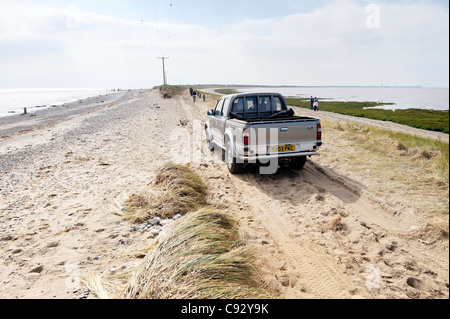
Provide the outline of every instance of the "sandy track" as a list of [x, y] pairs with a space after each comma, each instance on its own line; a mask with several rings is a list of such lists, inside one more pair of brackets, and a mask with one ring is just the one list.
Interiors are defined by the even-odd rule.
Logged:
[[[149, 233], [125, 222], [111, 213], [111, 204], [126, 193], [136, 192], [149, 183], [160, 166], [171, 159], [187, 162], [201, 174], [209, 189], [208, 201], [238, 219], [255, 251], [256, 263], [261, 270], [261, 279], [277, 298], [448, 298], [448, 245], [428, 247], [407, 237], [410, 227], [415, 225], [417, 216], [400, 207], [394, 207], [368, 191], [364, 181], [350, 171], [336, 172], [327, 156], [310, 159], [302, 172], [283, 168], [275, 175], [259, 175], [257, 167], [248, 167], [243, 175], [231, 176], [220, 158], [208, 151], [203, 140], [202, 122], [206, 119], [207, 102], [192, 103], [187, 93], [173, 100], [162, 100], [158, 93], [133, 91], [107, 108], [103, 108], [62, 121], [65, 125], [48, 126], [4, 140], [0, 147], [1, 166], [0, 201], [0, 246], [2, 269], [0, 276], [0, 298], [71, 298], [82, 294], [83, 287], [77, 282], [77, 275], [92, 272], [109, 274], [112, 267], [116, 274], [128, 270], [140, 261], [125, 255], [130, 251], [149, 246], [154, 238]], [[339, 215], [343, 218], [337, 229], [329, 229], [329, 222]], [[29, 139], [30, 143], [24, 146], [19, 139]], [[188, 148], [188, 152], [173, 152]]]
[[[325, 158], [312, 157], [303, 170], [298, 172], [283, 167], [274, 175], [259, 175], [257, 167], [247, 167], [245, 174], [232, 176], [217, 156], [208, 159], [208, 151], [203, 148], [204, 157], [215, 164], [201, 168], [202, 173], [209, 182], [209, 186], [216, 194], [214, 202], [223, 203], [248, 231], [250, 239], [256, 248], [261, 268], [265, 270], [263, 277], [268, 286], [284, 298], [431, 298], [448, 296], [448, 245], [428, 249], [416, 241], [407, 239], [409, 232], [419, 223], [419, 217], [413, 209], [408, 209], [401, 205], [392, 205], [385, 199], [371, 193], [365, 185], [368, 180], [362, 180], [350, 170], [342, 174], [333, 169], [334, 164]], [[189, 109], [188, 114], [205, 120], [206, 105], [183, 102], [184, 109]], [[329, 230], [329, 222], [338, 215], [342, 216], [342, 222], [338, 230]], [[327, 143], [334, 144], [333, 137], [327, 137]], [[345, 157], [346, 149], [340, 149], [341, 157]], [[433, 267], [427, 263], [433, 259]]]

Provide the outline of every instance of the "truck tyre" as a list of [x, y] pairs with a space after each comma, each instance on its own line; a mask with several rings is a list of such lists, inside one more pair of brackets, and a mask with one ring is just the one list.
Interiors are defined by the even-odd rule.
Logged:
[[301, 157], [296, 157], [291, 159], [290, 164], [290, 168], [297, 170], [299, 170], [303, 169], [306, 163], [307, 157], [305, 156]]
[[237, 164], [236, 159], [233, 155], [232, 151], [231, 142], [227, 141], [226, 145], [225, 156], [225, 160], [228, 168], [231, 174], [238, 174], [242, 172], [243, 170], [244, 164], [242, 163], [238, 163]]

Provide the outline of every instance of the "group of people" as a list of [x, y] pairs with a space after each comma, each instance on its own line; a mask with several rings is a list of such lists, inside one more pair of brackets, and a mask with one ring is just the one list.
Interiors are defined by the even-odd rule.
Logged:
[[192, 98], [193, 96], [193, 102], [195, 103], [197, 100], [197, 96], [200, 100], [202, 97], [204, 102], [205, 100], [205, 95], [202, 96], [199, 92], [199, 94], [192, 88], [190, 88], [190, 94]]
[[319, 101], [317, 97], [313, 98], [315, 97], [311, 96], [311, 110], [316, 111], [318, 111], [319, 105]]

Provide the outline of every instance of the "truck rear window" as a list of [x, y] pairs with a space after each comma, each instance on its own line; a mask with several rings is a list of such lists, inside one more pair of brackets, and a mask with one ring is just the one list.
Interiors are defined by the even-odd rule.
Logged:
[[255, 97], [250, 97], [245, 99], [245, 112], [248, 113], [257, 113], [258, 111], [257, 102], [257, 98]]
[[267, 118], [274, 114], [284, 110], [283, 105], [281, 98], [277, 96], [267, 95], [257, 95], [253, 96], [241, 97], [234, 100], [231, 108], [231, 112], [238, 116], [244, 117], [248, 119], [259, 118]]
[[279, 112], [283, 110], [283, 106], [280, 98], [278, 97], [273, 97], [272, 101], [273, 103], [273, 109], [274, 113]]
[[237, 98], [233, 103], [232, 111], [235, 113], [242, 114], [244, 113], [244, 109], [243, 98]]

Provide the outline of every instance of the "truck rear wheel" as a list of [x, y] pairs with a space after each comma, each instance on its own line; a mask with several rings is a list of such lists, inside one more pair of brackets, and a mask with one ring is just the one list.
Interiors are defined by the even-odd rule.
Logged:
[[244, 163], [237, 163], [236, 159], [233, 155], [230, 141], [227, 141], [226, 145], [225, 156], [225, 160], [228, 168], [231, 174], [238, 174], [242, 172], [244, 167]]
[[291, 159], [290, 164], [289, 163], [290, 168], [297, 170], [303, 169], [306, 163], [307, 157], [305, 156], [301, 157], [296, 157]]

